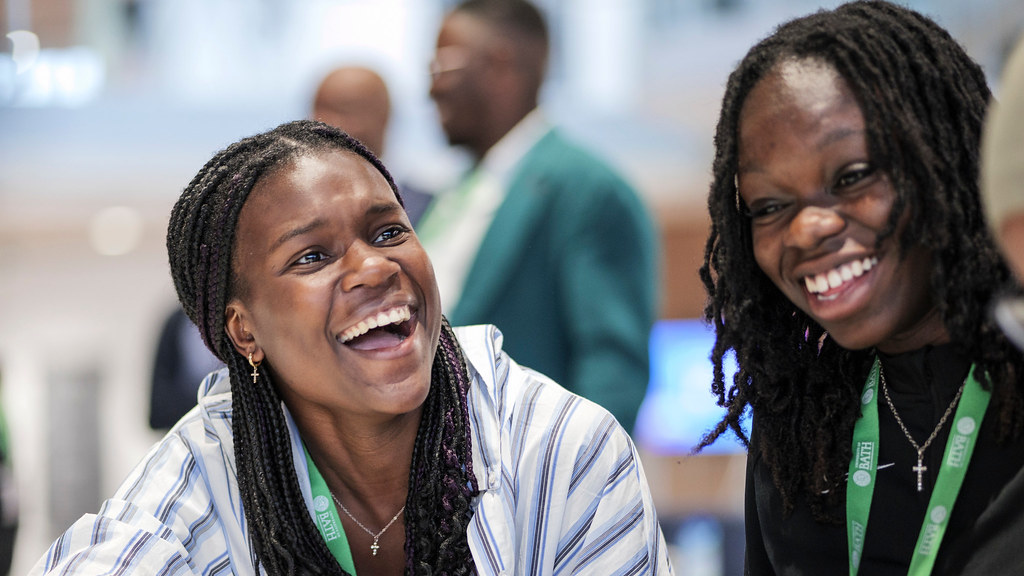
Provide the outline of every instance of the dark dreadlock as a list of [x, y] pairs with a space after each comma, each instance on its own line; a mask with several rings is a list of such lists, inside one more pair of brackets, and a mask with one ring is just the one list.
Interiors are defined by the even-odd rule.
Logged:
[[[845, 350], [825, 336], [823, 329], [782, 294], [759, 268], [753, 256], [751, 225], [736, 188], [739, 115], [749, 91], [779, 62], [786, 59], [814, 59], [833, 67], [853, 91], [865, 119], [870, 160], [890, 177], [897, 196], [882, 238], [892, 235], [905, 209], [915, 214], [898, 240], [903, 251], [917, 242], [934, 250], [930, 288], [950, 337], [986, 373], [998, 410], [997, 432], [1000, 442], [1019, 438], [1024, 422], [1024, 403], [1019, 383], [1023, 360], [993, 324], [986, 307], [996, 292], [1013, 281], [986, 228], [979, 200], [978, 177], [980, 135], [990, 94], [982, 70], [947, 32], [923, 15], [882, 1], [854, 2], [788, 22], [752, 48], [728, 80], [715, 139], [713, 178], [708, 203], [712, 223], [700, 275], [709, 295], [704, 317], [716, 327], [713, 391], [728, 414], [702, 441], [702, 448], [730, 429], [749, 443], [740, 425], [749, 405], [756, 420], [758, 445], [789, 512], [798, 493], [809, 494], [811, 510], [820, 521], [845, 497], [845, 486], [833, 482], [844, 477], [850, 458], [852, 429], [860, 413], [857, 401], [875, 352], [871, 350]], [[733, 350], [740, 367], [730, 387], [724, 383], [723, 356]]]
[[[289, 434], [278, 393], [266, 369], [254, 385], [248, 377], [247, 359], [236, 351], [225, 331], [225, 306], [236, 289], [232, 261], [235, 232], [242, 207], [257, 181], [302, 156], [341, 149], [360, 155], [378, 169], [402, 202], [391, 176], [375, 156], [345, 133], [320, 122], [296, 121], [234, 143], [214, 156], [193, 179], [173, 208], [168, 228], [167, 245], [173, 279], [183, 308], [198, 327], [206, 344], [229, 368], [233, 402], [233, 435], [239, 487], [255, 560], [271, 574], [344, 574], [324, 543], [305, 506], [292, 460]], [[461, 349], [448, 323], [444, 320], [433, 364], [431, 382], [414, 447], [406, 508], [406, 574], [469, 574], [472, 564], [466, 534], [472, 498], [479, 492], [473, 472], [467, 398], [469, 380]]]

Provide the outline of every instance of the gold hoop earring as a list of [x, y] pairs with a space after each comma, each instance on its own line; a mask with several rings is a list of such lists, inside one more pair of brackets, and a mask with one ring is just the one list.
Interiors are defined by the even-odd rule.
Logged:
[[248, 361], [250, 365], [254, 369], [251, 375], [253, 379], [253, 383], [255, 384], [259, 375], [258, 371], [258, 367], [261, 365], [262, 361], [256, 362], [253, 361], [253, 352], [249, 352], [248, 357]]

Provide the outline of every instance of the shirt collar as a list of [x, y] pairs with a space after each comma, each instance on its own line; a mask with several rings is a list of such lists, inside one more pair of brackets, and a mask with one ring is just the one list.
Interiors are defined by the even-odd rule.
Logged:
[[229, 372], [227, 367], [223, 367], [208, 374], [199, 385], [198, 396], [200, 399], [218, 394], [230, 392], [230, 379]]
[[551, 130], [551, 126], [539, 108], [535, 108], [525, 116], [493, 146], [489, 149], [479, 163], [479, 168], [483, 170], [501, 182], [506, 184], [517, 164], [534, 145]]

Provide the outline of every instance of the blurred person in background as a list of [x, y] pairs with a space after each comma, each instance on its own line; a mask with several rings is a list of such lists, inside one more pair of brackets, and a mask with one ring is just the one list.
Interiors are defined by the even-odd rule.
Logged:
[[82, 516], [38, 561], [31, 574], [442, 574], [649, 574], [673, 574], [640, 459], [628, 434], [603, 407], [569, 392], [537, 372], [521, 367], [503, 351], [501, 335], [493, 326], [451, 327], [443, 315], [431, 265], [406, 216], [397, 187], [378, 158], [340, 129], [305, 119], [242, 140], [217, 153], [192, 180], [173, 207], [167, 233], [168, 258], [179, 299], [209, 348], [228, 366], [205, 379], [199, 405], [155, 445], [98, 513]]
[[437, 40], [430, 92], [449, 143], [467, 149], [475, 163], [455, 189], [442, 194], [433, 202], [416, 229], [436, 268], [444, 310], [456, 324], [494, 323], [504, 333], [506, 349], [523, 364], [551, 376], [567, 388], [606, 407], [630, 431], [645, 393], [649, 376], [648, 337], [657, 311], [656, 230], [636, 192], [603, 161], [571, 142], [547, 122], [537, 102], [546, 70], [549, 46], [547, 27], [538, 9], [524, 0], [467, 0], [445, 15]]
[[[979, 154], [983, 121], [990, 96], [984, 73], [948, 32], [921, 14], [888, 2], [852, 2], [787, 22], [751, 49], [728, 79], [714, 141], [716, 148], [709, 202], [711, 229], [701, 276], [710, 295], [705, 317], [716, 329], [713, 388], [728, 414], [703, 442], [705, 446], [729, 428], [743, 438], [743, 418], [752, 413], [746, 480], [746, 574], [756, 575], [1024, 574], [1024, 513], [1024, 357], [994, 325], [989, 309], [995, 295], [1014, 280], [985, 223], [979, 192]], [[733, 353], [739, 369], [731, 382], [724, 381], [723, 362]]]
[[[1000, 98], [991, 105], [986, 121], [982, 149], [982, 190], [989, 224], [1019, 282], [1024, 282], [1024, 39], [1020, 39], [1012, 52], [1003, 71]], [[1024, 300], [1019, 289], [1003, 297], [994, 308], [995, 317], [1005, 332], [1019, 346], [1024, 348]]]
[[155, 430], [167, 430], [196, 404], [199, 384], [206, 375], [223, 365], [205, 346], [196, 327], [180, 307], [176, 306], [161, 328], [151, 375], [149, 418], [150, 427]]
[[[344, 65], [333, 69], [324, 76], [315, 92], [312, 109], [312, 118], [342, 129], [359, 141], [378, 157], [385, 157], [385, 144], [391, 112], [389, 91], [383, 78], [375, 71], [364, 66]], [[433, 196], [410, 185], [399, 178], [397, 182], [401, 191], [406, 211], [412, 223], [416, 225]]]

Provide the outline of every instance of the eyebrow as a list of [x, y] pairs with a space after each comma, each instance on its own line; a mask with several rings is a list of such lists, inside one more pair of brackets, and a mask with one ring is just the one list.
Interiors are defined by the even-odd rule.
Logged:
[[283, 234], [271, 245], [270, 250], [273, 251], [289, 240], [298, 236], [305, 234], [326, 224], [325, 220], [321, 218], [318, 218], [305, 225], [288, 231]]
[[[866, 139], [867, 129], [861, 129], [843, 128], [830, 131], [821, 138], [816, 144], [817, 149], [825, 148], [829, 145], [849, 137], [864, 134]], [[759, 165], [753, 164], [738, 164], [736, 171], [737, 175], [748, 173], [761, 173], [764, 171]]]
[[396, 202], [383, 202], [374, 204], [369, 207], [366, 212], [366, 215], [373, 216], [384, 214], [400, 212], [404, 209]]
[[[317, 218], [305, 225], [285, 232], [270, 246], [271, 252], [291, 239], [305, 234], [325, 225], [327, 222], [322, 218]], [[382, 214], [395, 213], [402, 211], [401, 205], [394, 203], [379, 203], [371, 205], [364, 213], [369, 216], [377, 216]]]
[[866, 134], [866, 129], [859, 129], [844, 128], [842, 129], [837, 129], [829, 132], [819, 141], [817, 145], [819, 149], [843, 139], [860, 134]]

